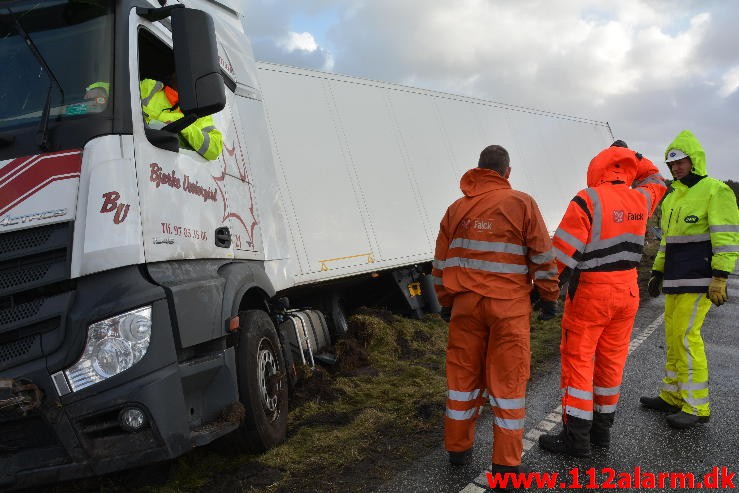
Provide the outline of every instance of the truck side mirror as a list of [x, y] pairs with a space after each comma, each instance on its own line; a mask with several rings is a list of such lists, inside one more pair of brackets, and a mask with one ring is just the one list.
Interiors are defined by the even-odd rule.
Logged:
[[[222, 110], [226, 105], [225, 85], [220, 72], [214, 23], [211, 17], [204, 11], [186, 8], [179, 8], [171, 10], [171, 19], [174, 53], [180, 108], [185, 117], [168, 125], [165, 129], [171, 131], [180, 131], [196, 119]], [[169, 128], [174, 125], [182, 128]]]

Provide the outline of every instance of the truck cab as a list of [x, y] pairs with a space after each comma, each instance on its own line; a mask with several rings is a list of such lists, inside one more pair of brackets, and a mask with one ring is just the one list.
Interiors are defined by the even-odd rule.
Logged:
[[[281, 440], [286, 428], [287, 394], [283, 356], [269, 299], [290, 280], [278, 274], [287, 260], [270, 147], [250, 49], [236, 8], [228, 2], [153, 3], [136, 0], [17, 0], [0, 5], [0, 60], [4, 73], [0, 86], [0, 484], [20, 487], [102, 473], [176, 456], [239, 429], [245, 442], [262, 451]], [[172, 107], [183, 115], [176, 122], [147, 122], [142, 80], [171, 85], [177, 85]], [[182, 136], [200, 118], [209, 118], [221, 139], [216, 154], [205, 157]]]

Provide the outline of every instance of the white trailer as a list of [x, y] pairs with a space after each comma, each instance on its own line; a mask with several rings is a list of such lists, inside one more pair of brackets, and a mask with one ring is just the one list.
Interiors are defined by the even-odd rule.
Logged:
[[[154, 0], [11, 0], [0, 5], [0, 240], [0, 484], [19, 487], [101, 473], [177, 456], [235, 430], [253, 448], [265, 450], [285, 437], [289, 381], [296, 363], [314, 364], [330, 334], [347, 329], [343, 305], [400, 302], [418, 313], [433, 308], [434, 296], [427, 283], [437, 226], [446, 206], [459, 195], [458, 180], [487, 144], [500, 143], [512, 153], [513, 185], [535, 196], [552, 230], [570, 198], [583, 185], [586, 163], [612, 140], [608, 124], [425, 90], [267, 64], [255, 64], [235, 0], [194, 0], [161, 8]], [[224, 139], [221, 155], [209, 161], [179, 142], [177, 127], [153, 128], [144, 124], [139, 81], [165, 78], [176, 71], [183, 123], [210, 114]], [[106, 87], [105, 95], [89, 99], [86, 87]]]
[[448, 206], [461, 195], [458, 182], [465, 171], [476, 166], [479, 152], [489, 144], [500, 144], [510, 151], [512, 167], [511, 185], [535, 197], [552, 235], [570, 199], [585, 186], [585, 171], [591, 158], [614, 140], [607, 123], [398, 85], [266, 63], [256, 63], [276, 165], [282, 207], [285, 212], [294, 266], [290, 270], [298, 285], [432, 261], [439, 222]]

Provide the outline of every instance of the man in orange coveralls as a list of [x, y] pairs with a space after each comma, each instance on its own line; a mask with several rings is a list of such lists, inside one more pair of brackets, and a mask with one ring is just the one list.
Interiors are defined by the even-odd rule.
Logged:
[[475, 425], [479, 410], [488, 397], [494, 413], [492, 472], [519, 472], [523, 447], [526, 384], [529, 377], [530, 353], [530, 322], [532, 281], [542, 300], [542, 312], [552, 318], [559, 291], [551, 241], [537, 204], [529, 195], [512, 189], [507, 179], [510, 175], [509, 154], [502, 146], [492, 145], [485, 148], [480, 155], [478, 167], [467, 171], [462, 177], [460, 186], [464, 196], [451, 205], [441, 221], [432, 273], [440, 303], [451, 310], [446, 366], [448, 392], [444, 431], [445, 443], [451, 464], [460, 465], [469, 462], [473, 445]]
[[561, 358], [561, 377], [563, 428], [562, 433], [539, 436], [539, 445], [546, 450], [578, 457], [591, 456], [591, 444], [606, 447], [610, 444], [610, 432], [614, 419], [633, 323], [639, 306], [639, 292], [636, 269], [642, 256], [647, 219], [652, 214], [666, 190], [663, 179], [652, 162], [627, 147], [623, 141], [618, 140], [597, 155], [590, 163], [587, 173], [587, 189], [581, 190], [571, 201], [553, 239], [561, 283], [569, 282], [562, 321]]

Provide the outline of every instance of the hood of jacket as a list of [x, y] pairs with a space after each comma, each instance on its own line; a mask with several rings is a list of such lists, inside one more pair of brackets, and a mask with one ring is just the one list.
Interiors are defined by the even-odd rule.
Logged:
[[589, 165], [587, 173], [587, 187], [595, 187], [605, 183], [619, 181], [629, 186], [631, 185], [637, 174], [638, 166], [638, 161], [637, 154], [631, 149], [620, 147], [610, 147], [603, 150], [592, 159]]
[[464, 195], [470, 197], [479, 195], [493, 190], [502, 189], [510, 189], [511, 187], [507, 179], [503, 177], [495, 171], [483, 168], [474, 168], [467, 171], [462, 177], [460, 181], [460, 188]]
[[692, 168], [691, 172], [700, 176], [706, 176], [707, 172], [705, 152], [697, 138], [689, 130], [682, 130], [677, 136], [667, 147], [665, 151], [665, 160], [667, 157], [667, 153], [672, 149], [680, 150], [690, 157], [692, 164]]

